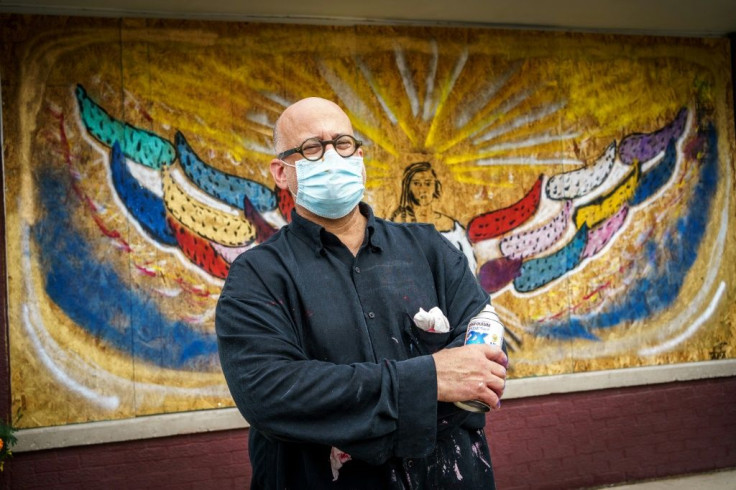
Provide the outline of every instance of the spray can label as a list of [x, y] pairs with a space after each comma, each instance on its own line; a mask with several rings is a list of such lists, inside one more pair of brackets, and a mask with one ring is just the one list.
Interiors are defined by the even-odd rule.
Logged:
[[469, 322], [466, 333], [465, 344], [485, 344], [502, 346], [503, 342], [504, 327], [492, 307], [488, 306]]
[[[487, 344], [502, 347], [503, 343], [504, 327], [494, 309], [491, 305], [487, 305], [480, 313], [469, 321], [466, 334], [465, 344]], [[455, 402], [455, 405], [465, 410], [473, 412], [486, 412], [491, 409], [487, 404], [477, 400], [468, 400], [461, 402]]]

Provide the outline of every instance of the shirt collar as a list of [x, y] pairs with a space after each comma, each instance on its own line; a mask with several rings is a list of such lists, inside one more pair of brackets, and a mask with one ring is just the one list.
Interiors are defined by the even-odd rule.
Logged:
[[[299, 215], [294, 208], [292, 211], [290, 227], [296, 235], [307, 242], [314, 250], [317, 256], [321, 256], [324, 252], [328, 232], [324, 227], [309, 220]], [[381, 251], [381, 240], [378, 234], [375, 233], [376, 225], [376, 219], [372, 209], [367, 203], [359, 202], [359, 211], [368, 219], [366, 224], [368, 245], [371, 251], [376, 252]]]

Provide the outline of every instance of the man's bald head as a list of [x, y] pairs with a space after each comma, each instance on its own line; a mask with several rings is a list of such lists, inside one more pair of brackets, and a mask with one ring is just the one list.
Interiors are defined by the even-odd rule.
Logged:
[[342, 109], [332, 101], [317, 97], [310, 97], [299, 100], [285, 109], [276, 121], [273, 132], [273, 141], [275, 153], [278, 154], [289, 148], [297, 146], [310, 137], [319, 137], [326, 132], [330, 132], [329, 128], [336, 126], [346, 128], [342, 134], [352, 134], [352, 126], [348, 117]]

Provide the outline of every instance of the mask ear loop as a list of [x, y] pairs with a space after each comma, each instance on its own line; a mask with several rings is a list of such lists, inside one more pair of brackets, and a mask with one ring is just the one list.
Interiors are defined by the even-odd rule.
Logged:
[[[282, 164], [289, 167], [296, 168], [296, 164], [291, 164], [281, 159], [278, 159]], [[298, 193], [294, 193], [288, 185], [288, 183], [287, 182], [287, 187], [295, 202], [296, 202], [297, 194]]]

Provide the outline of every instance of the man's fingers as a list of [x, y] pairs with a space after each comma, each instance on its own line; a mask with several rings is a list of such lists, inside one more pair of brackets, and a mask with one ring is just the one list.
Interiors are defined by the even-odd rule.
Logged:
[[506, 370], [504, 364], [507, 359], [504, 353], [496, 346], [482, 345], [471, 345], [452, 349], [444, 349], [433, 354], [437, 373], [438, 391], [438, 401], [463, 401], [471, 399], [476, 399], [484, 402], [495, 408], [503, 394], [505, 384]]
[[486, 358], [497, 363], [501, 365], [505, 368], [508, 366], [508, 358], [501, 348], [495, 346], [487, 345], [485, 352]]
[[500, 400], [502, 396], [502, 389], [500, 393], [496, 392], [495, 390], [484, 383], [482, 387], [478, 391], [475, 396], [472, 397], [473, 399], [478, 400], [486, 404], [493, 409], [496, 409], [500, 407]]
[[494, 362], [491, 366], [491, 374], [496, 377], [503, 379], [505, 379], [507, 374], [507, 372], [506, 368], [502, 365]]
[[493, 377], [491, 380], [486, 383], [486, 387], [492, 391], [500, 398], [503, 394], [505, 387], [505, 379], [497, 377]]

